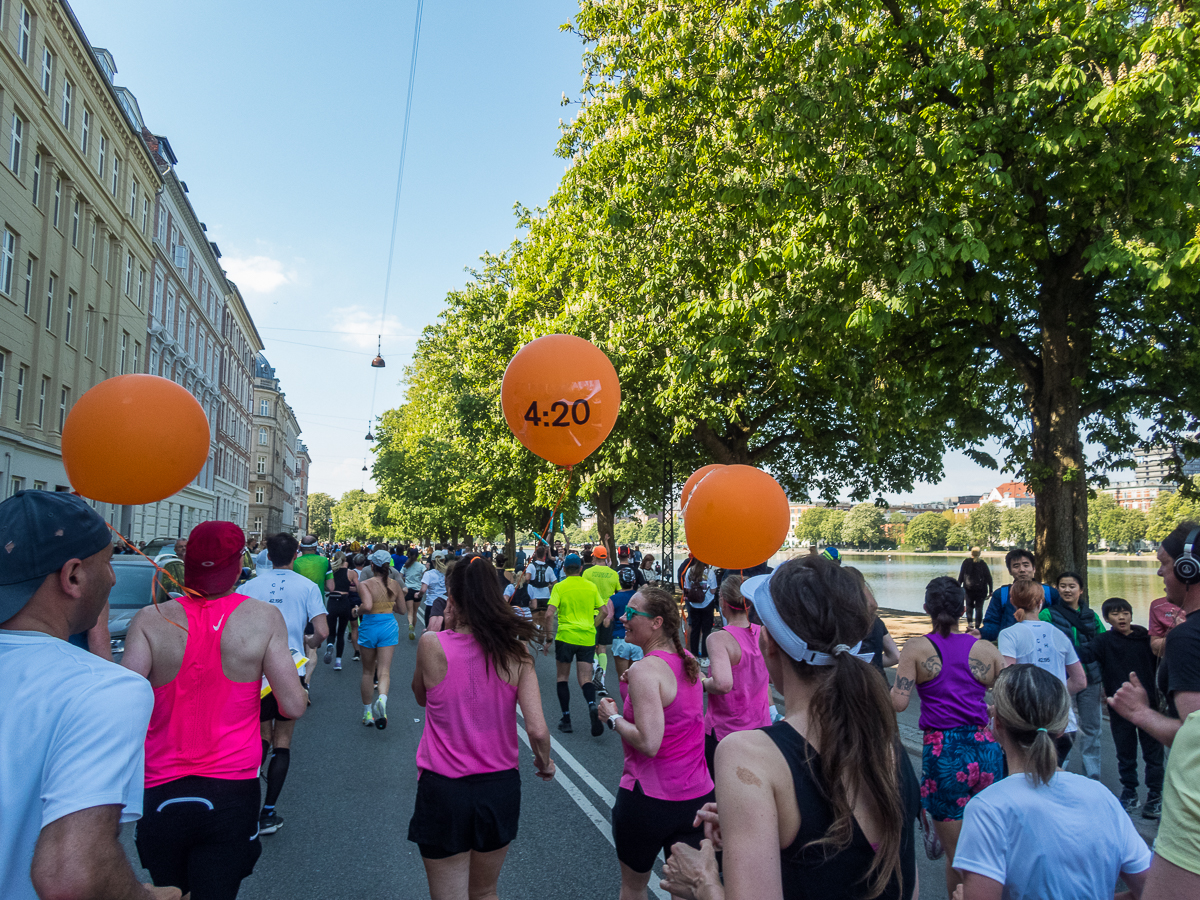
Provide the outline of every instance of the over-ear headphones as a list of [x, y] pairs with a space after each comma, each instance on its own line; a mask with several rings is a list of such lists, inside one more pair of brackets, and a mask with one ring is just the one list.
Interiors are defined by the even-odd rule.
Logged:
[[1197, 539], [1200, 535], [1200, 528], [1192, 530], [1186, 537], [1182, 554], [1174, 562], [1173, 569], [1176, 579], [1188, 586], [1200, 583], [1200, 561], [1193, 553]]

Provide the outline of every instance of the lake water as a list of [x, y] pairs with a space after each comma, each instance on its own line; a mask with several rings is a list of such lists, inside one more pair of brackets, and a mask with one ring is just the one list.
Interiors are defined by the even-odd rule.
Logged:
[[[946, 575], [956, 578], [964, 555], [960, 553], [949, 554], [895, 555], [860, 554], [846, 552], [841, 555], [845, 564], [857, 567], [868, 581], [881, 607], [921, 613], [925, 587], [935, 577]], [[1089, 602], [1097, 612], [1105, 599], [1113, 596], [1127, 598], [1134, 610], [1134, 623], [1147, 625], [1150, 601], [1163, 596], [1163, 581], [1155, 574], [1159, 564], [1155, 557], [1147, 557], [1144, 561], [1094, 559], [1089, 561], [1087, 577]], [[984, 557], [991, 567], [995, 587], [1012, 583], [1001, 557]], [[788, 557], [781, 555], [771, 559], [771, 565], [777, 565]]]

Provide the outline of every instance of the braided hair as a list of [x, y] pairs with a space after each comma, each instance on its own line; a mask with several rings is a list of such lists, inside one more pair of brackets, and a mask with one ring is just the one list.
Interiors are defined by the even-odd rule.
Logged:
[[695, 683], [700, 676], [700, 667], [698, 661], [684, 650], [680, 637], [681, 620], [678, 606], [670, 593], [658, 587], [644, 586], [638, 592], [647, 613], [654, 617], [661, 617], [663, 621], [663, 632], [671, 638], [676, 653], [684, 663], [685, 674], [691, 683]]

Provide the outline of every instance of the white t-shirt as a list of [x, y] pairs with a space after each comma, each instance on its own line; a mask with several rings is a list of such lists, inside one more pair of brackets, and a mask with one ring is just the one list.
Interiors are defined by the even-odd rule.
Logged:
[[557, 575], [554, 566], [548, 562], [544, 563], [545, 569], [544, 579], [547, 583], [548, 587], [536, 587], [531, 583], [535, 577], [535, 563], [531, 562], [526, 570], [529, 581], [527, 583], [528, 594], [531, 599], [546, 600], [550, 598], [554, 583], [560, 580]]
[[[998, 635], [998, 646], [1002, 655], [1013, 658], [1020, 664], [1033, 664], [1059, 678], [1065, 685], [1067, 681], [1066, 667], [1080, 660], [1070, 639], [1054, 625], [1038, 620], [1026, 620], [1004, 629]], [[1078, 726], [1073, 703], [1069, 708], [1068, 733], [1076, 731]]]
[[1135, 874], [1147, 870], [1151, 861], [1151, 852], [1112, 792], [1100, 782], [1072, 773], [1056, 772], [1049, 784], [1035, 787], [1025, 774], [1013, 774], [985, 788], [967, 803], [954, 860], [955, 869], [977, 873], [1004, 884], [1003, 900], [1090, 900], [1112, 897], [1120, 872]]
[[[315, 617], [326, 613], [320, 590], [314, 582], [290, 569], [272, 569], [243, 584], [238, 592], [252, 598], [270, 603], [281, 610], [287, 627], [289, 650], [300, 651], [302, 656], [309, 657], [304, 641], [305, 629]], [[302, 677], [306, 671], [306, 665], [297, 670]]]
[[67, 815], [96, 806], [121, 805], [120, 822], [130, 822], [142, 817], [145, 738], [154, 703], [153, 691], [147, 679], [52, 636], [38, 632], [0, 630], [0, 777], [0, 896], [7, 900], [37, 900], [29, 872], [41, 828]]
[[425, 607], [431, 607], [436, 600], [447, 596], [444, 574], [435, 567], [425, 572], [421, 579], [421, 584], [427, 588], [424, 600]]

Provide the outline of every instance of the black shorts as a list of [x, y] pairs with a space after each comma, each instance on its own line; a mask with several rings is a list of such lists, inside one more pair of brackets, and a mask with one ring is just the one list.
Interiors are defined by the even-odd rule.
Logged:
[[405, 598], [406, 603], [411, 602], [416, 602], [418, 598], [418, 590], [409, 588], [410, 589], [406, 589]]
[[330, 592], [327, 597], [327, 610], [329, 615], [344, 618], [349, 618], [351, 611], [358, 601], [357, 595], [353, 595], [341, 592]]
[[447, 604], [447, 598], [443, 597], [435, 600], [431, 606], [427, 608], [427, 619], [434, 617], [444, 617]]
[[597, 626], [596, 631], [596, 645], [605, 646], [611, 645], [613, 638], [613, 632], [615, 624], [615, 620], [607, 626], [601, 625]]
[[696, 813], [704, 804], [716, 800], [714, 791], [695, 799], [683, 801], [671, 801], [652, 798], [644, 794], [639, 783], [633, 790], [620, 787], [612, 813], [612, 832], [619, 861], [639, 873], [650, 872], [659, 850], [669, 859], [671, 845], [681, 841], [698, 849], [704, 837], [703, 826], [693, 826]]
[[189, 776], [144, 790], [144, 814], [136, 825], [135, 842], [141, 864], [148, 870], [155, 886], [175, 886], [186, 894], [218, 900], [234, 900], [242, 880], [251, 874], [262, 850], [258, 834], [260, 795], [259, 779], [230, 780]]
[[284, 716], [279, 709], [275, 693], [273, 690], [260, 700], [260, 722], [274, 721], [292, 721], [289, 717]]
[[422, 857], [429, 859], [444, 859], [466, 851], [490, 852], [504, 848], [516, 838], [520, 811], [520, 777], [517, 768], [498, 772], [451, 778], [429, 771], [420, 771], [414, 811], [409, 827], [408, 840], [417, 844]]
[[580, 663], [593, 664], [595, 656], [595, 645], [583, 646], [566, 643], [555, 639], [555, 658], [558, 663], [570, 663], [573, 659]]

